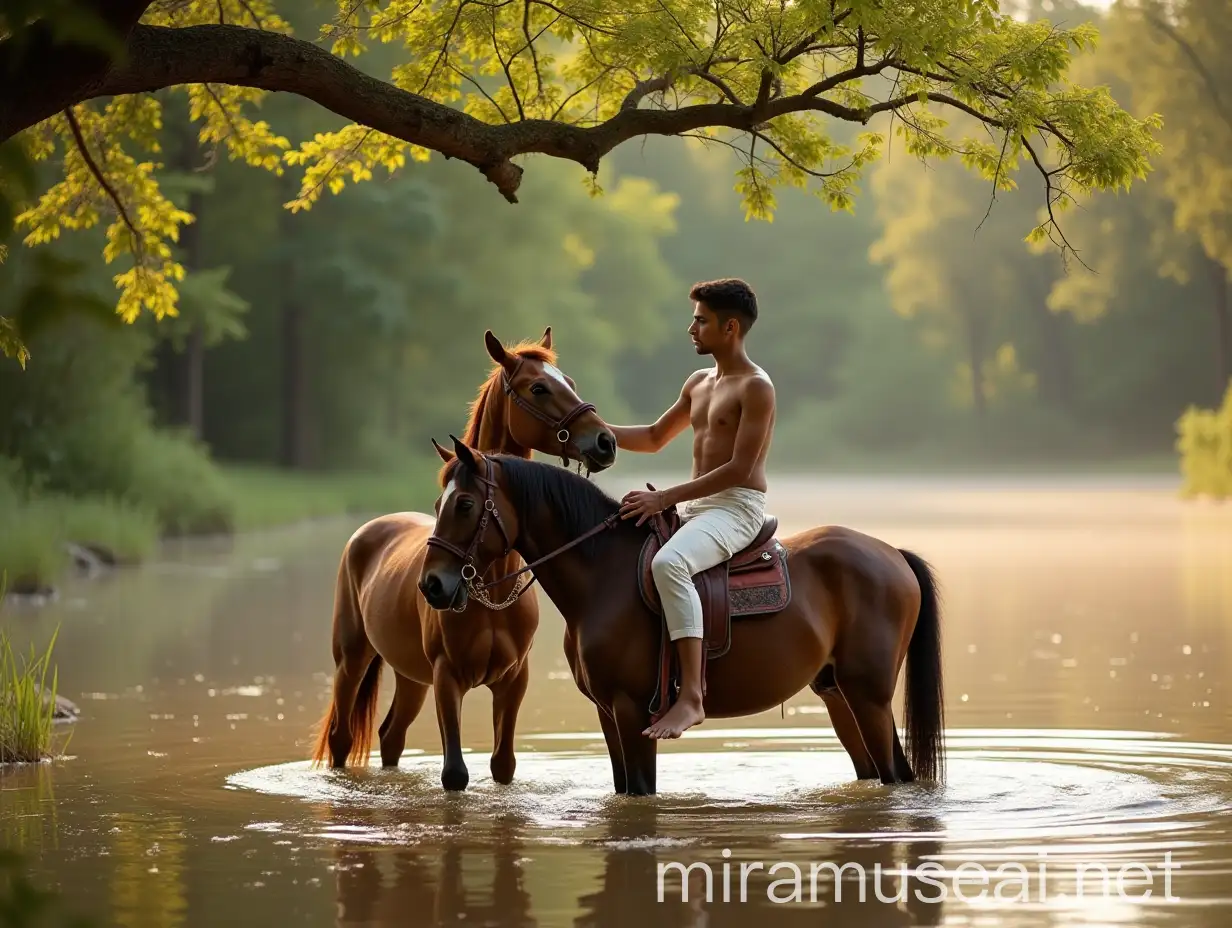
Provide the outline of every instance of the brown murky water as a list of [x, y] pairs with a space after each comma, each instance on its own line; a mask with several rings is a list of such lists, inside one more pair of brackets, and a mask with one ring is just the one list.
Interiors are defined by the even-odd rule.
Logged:
[[[943, 787], [858, 784], [817, 699], [806, 691], [778, 712], [706, 725], [661, 752], [658, 797], [627, 800], [610, 795], [609, 766], [593, 712], [569, 678], [560, 650], [561, 619], [548, 603], [533, 656], [533, 679], [520, 722], [516, 784], [498, 788], [489, 779], [490, 703], [485, 690], [467, 696], [463, 720], [472, 787], [462, 796], [439, 790], [439, 741], [431, 703], [412, 727], [401, 768], [339, 772], [309, 770], [303, 758], [330, 685], [329, 610], [336, 559], [354, 519], [246, 538], [227, 546], [184, 545], [143, 569], [65, 588], [58, 604], [37, 611], [6, 606], [2, 621], [42, 642], [58, 623], [61, 690], [84, 708], [63, 762], [0, 772], [0, 837], [29, 854], [39, 876], [100, 924], [156, 926], [229, 924], [586, 926], [807, 924], [862, 925], [1226, 925], [1232, 918], [1232, 725], [1226, 680], [1232, 655], [1232, 511], [1175, 501], [1170, 487], [1075, 481], [806, 482], [781, 479], [769, 499], [787, 532], [821, 521], [851, 524], [918, 551], [935, 563], [943, 583], [950, 777]], [[691, 864], [690, 900], [681, 901], [681, 869]], [[613, 492], [641, 482], [611, 479]]]

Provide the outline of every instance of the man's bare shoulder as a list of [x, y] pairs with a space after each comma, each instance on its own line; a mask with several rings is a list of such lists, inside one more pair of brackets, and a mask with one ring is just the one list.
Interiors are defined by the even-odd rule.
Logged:
[[712, 368], [704, 368], [697, 370], [690, 374], [686, 380], [682, 389], [682, 394], [689, 395], [697, 387], [706, 381], [712, 373]]
[[773, 404], [775, 400], [775, 390], [772, 380], [764, 370], [755, 366], [752, 371], [740, 381], [740, 391], [742, 399], [766, 402]]

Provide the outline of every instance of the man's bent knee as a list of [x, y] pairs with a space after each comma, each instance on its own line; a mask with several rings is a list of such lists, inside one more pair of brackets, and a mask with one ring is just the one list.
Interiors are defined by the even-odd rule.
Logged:
[[692, 582], [685, 557], [679, 552], [667, 547], [663, 547], [654, 555], [651, 565], [652, 574], [657, 584], [664, 582]]

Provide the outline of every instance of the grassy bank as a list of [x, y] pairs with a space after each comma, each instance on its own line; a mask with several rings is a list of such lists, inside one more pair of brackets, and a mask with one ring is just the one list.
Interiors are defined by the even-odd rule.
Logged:
[[[0, 479], [0, 575], [7, 574], [10, 592], [28, 593], [49, 589], [72, 565], [71, 545], [87, 548], [108, 562], [131, 565], [151, 556], [163, 536], [267, 529], [306, 520], [348, 514], [366, 514], [429, 507], [435, 497], [435, 465], [425, 459], [394, 472], [371, 474], [299, 474], [269, 468], [222, 466], [218, 468], [222, 493], [211, 487], [212, 518], [199, 521], [196, 529], [186, 526], [183, 519], [136, 499], [83, 498], [18, 490]], [[183, 487], [180, 495], [191, 497], [191, 487]]]
[[234, 523], [236, 531], [248, 531], [274, 527], [304, 520], [346, 514], [366, 514], [430, 508], [437, 494], [434, 480], [438, 464], [424, 461], [412, 464], [396, 472], [369, 474], [305, 474], [253, 467], [224, 467], [223, 472], [234, 498]]

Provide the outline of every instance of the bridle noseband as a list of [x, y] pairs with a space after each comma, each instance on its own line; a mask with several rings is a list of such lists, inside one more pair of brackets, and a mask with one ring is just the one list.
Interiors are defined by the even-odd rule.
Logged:
[[[528, 582], [519, 581], [506, 599], [500, 603], [494, 603], [486, 595], [486, 590], [526, 572], [597, 534], [615, 526], [620, 520], [619, 512], [612, 514], [590, 530], [532, 563], [495, 580], [479, 585], [473, 583], [478, 574], [474, 561], [474, 557], [485, 534], [490, 520], [494, 522], [504, 539], [504, 551], [501, 557], [507, 556], [512, 549], [508, 532], [495, 504], [494, 495], [496, 484], [491, 477], [476, 472], [473, 477], [485, 486], [483, 512], [471, 542], [465, 550], [433, 533], [426, 541], [427, 547], [437, 547], [454, 554], [462, 560], [461, 576], [471, 594], [486, 608], [498, 611], [510, 607], [538, 578], [532, 575]], [[487, 465], [489, 475], [496, 465], [486, 455], [478, 454]], [[450, 606], [451, 611], [462, 613], [466, 607]]]
[[[526, 358], [520, 358], [512, 374], [502, 368], [503, 391], [522, 410], [555, 430], [555, 437], [561, 443], [563, 452], [572, 437], [568, 427], [575, 419], [587, 412], [597, 410], [594, 404], [582, 401], [565, 415], [558, 419], [552, 418], [521, 396], [514, 390], [512, 382]], [[562, 460], [567, 467], [568, 461], [566, 454], [562, 453]]]

